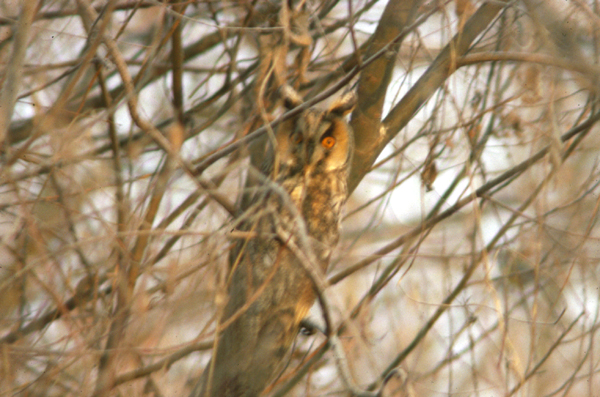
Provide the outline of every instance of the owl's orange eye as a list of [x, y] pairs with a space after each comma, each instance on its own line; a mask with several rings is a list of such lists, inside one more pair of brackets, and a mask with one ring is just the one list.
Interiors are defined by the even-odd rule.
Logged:
[[324, 138], [321, 141], [322, 146], [326, 149], [332, 149], [336, 142], [335, 138], [329, 136]]

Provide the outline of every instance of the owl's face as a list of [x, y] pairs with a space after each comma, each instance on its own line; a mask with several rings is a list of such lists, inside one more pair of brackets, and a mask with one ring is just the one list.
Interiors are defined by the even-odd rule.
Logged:
[[[286, 177], [299, 176], [306, 178], [325, 173], [334, 173], [347, 170], [350, 164], [353, 151], [353, 133], [344, 118], [354, 107], [356, 100], [353, 92], [342, 96], [326, 110], [308, 109], [296, 117], [286, 121], [280, 125], [277, 134], [277, 141], [280, 170]], [[302, 100], [296, 92], [289, 88], [283, 90], [285, 106], [290, 109], [302, 104]]]

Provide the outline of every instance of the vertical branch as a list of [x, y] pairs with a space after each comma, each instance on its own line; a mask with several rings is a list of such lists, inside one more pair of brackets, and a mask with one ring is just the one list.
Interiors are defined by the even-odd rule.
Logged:
[[[356, 146], [349, 179], [349, 192], [351, 193], [370, 167], [372, 162], [367, 164], [364, 160], [380, 142], [381, 137], [378, 133], [380, 126], [384, 102], [396, 62], [397, 52], [402, 42], [398, 41], [386, 54], [367, 65], [362, 71], [358, 84], [358, 103], [352, 114], [351, 125], [354, 131]], [[417, 0], [404, 1], [400, 0], [392, 0], [387, 4], [365, 57], [367, 59], [379, 51], [396, 38], [403, 30], [407, 26], [411, 25], [416, 17], [421, 1]]]
[[[135, 284], [140, 273], [140, 268], [144, 254], [151, 238], [150, 231], [156, 217], [160, 204], [165, 193], [174, 164], [172, 156], [168, 155], [159, 173], [143, 220], [138, 230], [138, 236], [129, 258], [123, 258], [124, 262], [117, 265], [117, 287], [116, 292], [117, 302], [114, 314], [114, 319], [109, 332], [105, 350], [100, 360], [98, 381], [94, 395], [99, 396], [103, 395], [111, 389], [114, 382], [115, 372], [115, 363], [117, 356], [119, 343], [124, 334], [127, 322], [129, 317]], [[182, 136], [181, 126], [177, 125], [172, 128], [171, 133], [173, 137]]]
[[[179, 123], [183, 124], [183, 86], [182, 81], [183, 69], [182, 27], [181, 19], [176, 19], [172, 22], [175, 26], [173, 34], [171, 38], [172, 47], [171, 50], [172, 76], [173, 104]], [[175, 11], [182, 13], [185, 9], [185, 5], [182, 7], [175, 6]]]
[[36, 9], [37, 0], [24, 0], [22, 4], [21, 11], [16, 32], [14, 37], [13, 48], [9, 64], [5, 73], [0, 92], [0, 150], [5, 146], [5, 141], [12, 116], [21, 81], [24, 60], [28, 44], [29, 33], [33, 20]]
[[[115, 244], [117, 256], [117, 263], [124, 263], [125, 257], [125, 244], [119, 236], [126, 230], [125, 226], [129, 213], [129, 207], [126, 200], [124, 189], [124, 182], [122, 176], [121, 150], [117, 132], [113, 113], [109, 111], [108, 118], [108, 131], [111, 144], [111, 148], [113, 153], [113, 170], [116, 186], [115, 201], [117, 218]], [[99, 83], [105, 103], [106, 108], [110, 109], [112, 105], [112, 99], [109, 91], [106, 85], [106, 79], [104, 74], [103, 67], [99, 62], [96, 65], [98, 75]]]
[[[94, 396], [102, 396], [112, 389], [114, 382], [118, 352], [118, 347], [125, 332], [127, 322], [129, 318], [135, 285], [140, 272], [140, 266], [151, 237], [147, 232], [151, 229], [167, 186], [170, 175], [175, 163], [176, 151], [181, 146], [183, 131], [181, 125], [177, 124], [171, 128], [170, 141], [163, 136], [152, 124], [140, 117], [137, 108], [138, 102], [134, 87], [133, 80], [127, 70], [127, 65], [113, 40], [104, 34], [103, 39], [117, 67], [127, 92], [127, 102], [131, 117], [137, 125], [152, 136], [167, 152], [167, 158], [157, 177], [156, 183], [142, 222], [138, 230], [139, 234], [128, 259], [123, 257], [123, 261], [117, 264], [116, 273], [116, 296], [117, 300], [115, 309], [113, 313], [114, 319], [111, 325], [104, 351], [99, 362], [98, 376]], [[85, 12], [90, 16], [94, 16], [94, 11], [81, 0], [84, 5]]]

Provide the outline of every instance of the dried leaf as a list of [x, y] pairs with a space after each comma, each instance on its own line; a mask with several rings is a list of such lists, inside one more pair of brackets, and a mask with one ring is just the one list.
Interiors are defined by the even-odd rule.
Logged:
[[424, 169], [421, 174], [422, 183], [424, 184], [428, 192], [434, 188], [432, 186], [436, 179], [438, 174], [436, 165], [434, 160], [426, 162]]

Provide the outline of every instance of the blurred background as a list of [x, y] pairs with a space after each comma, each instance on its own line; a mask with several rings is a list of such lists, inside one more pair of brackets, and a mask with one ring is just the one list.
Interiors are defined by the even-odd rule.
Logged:
[[[594, 396], [600, 388], [598, 331], [600, 327], [599, 165], [600, 3], [596, 0], [435, 1], [331, 0], [318, 1], [4, 0], [0, 10], [0, 396], [187, 396], [210, 357], [217, 310], [225, 303], [228, 250], [239, 236], [231, 233], [249, 167], [260, 164], [268, 125], [282, 114], [276, 91], [283, 82], [292, 85], [308, 100], [323, 108], [345, 89], [357, 89], [359, 105], [350, 119], [358, 141], [341, 239], [328, 272], [332, 313], [352, 382], [362, 390], [382, 390], [382, 396]], [[264, 396], [348, 396], [349, 387], [324, 336], [299, 334], [285, 369]], [[311, 315], [320, 318], [317, 305]]]

